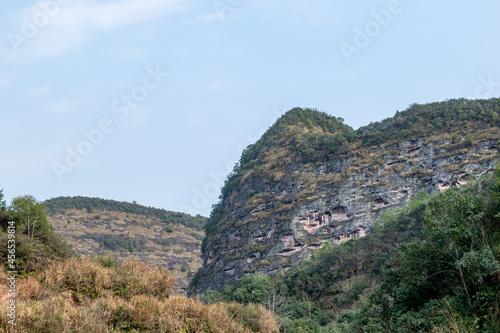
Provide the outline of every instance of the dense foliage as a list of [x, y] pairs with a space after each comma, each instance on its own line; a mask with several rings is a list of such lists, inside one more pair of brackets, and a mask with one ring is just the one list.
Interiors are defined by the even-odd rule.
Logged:
[[487, 176], [463, 188], [454, 188], [433, 196], [422, 194], [415, 198], [409, 206], [388, 212], [381, 218], [373, 233], [363, 238], [349, 241], [338, 246], [326, 245], [308, 260], [291, 268], [287, 273], [280, 272], [270, 277], [259, 275], [242, 278], [233, 286], [225, 286], [220, 293], [209, 290], [205, 296], [207, 302], [224, 300], [245, 303], [257, 303], [265, 305], [280, 321], [284, 332], [441, 332], [450, 327], [456, 328], [455, 332], [498, 332], [500, 328], [500, 166], [494, 175]]
[[6, 203], [4, 199], [3, 189], [0, 189], [0, 225], [4, 226], [9, 219], [9, 215], [7, 212], [7, 207]]
[[49, 215], [54, 215], [69, 209], [85, 209], [89, 212], [96, 210], [116, 211], [125, 213], [142, 215], [148, 217], [155, 217], [166, 223], [179, 224], [198, 230], [202, 230], [207, 219], [199, 215], [193, 216], [184, 213], [168, 211], [167, 210], [144, 206], [134, 203], [122, 202], [97, 198], [93, 198], [77, 196], [75, 197], [59, 197], [47, 200], [45, 203]]
[[407, 110], [397, 113], [394, 117], [386, 119], [380, 122], [376, 122], [360, 128], [357, 131], [364, 145], [377, 145], [409, 139], [414, 139], [419, 137], [432, 136], [443, 132], [461, 134], [469, 133], [473, 130], [483, 127], [499, 126], [500, 120], [500, 99], [482, 100], [452, 99], [444, 102], [440, 102], [424, 104], [411, 104]]
[[119, 235], [102, 235], [101, 237], [97, 237], [97, 241], [101, 244], [107, 249], [114, 251], [120, 248], [126, 249], [132, 253], [138, 246], [137, 241], [133, 238], [127, 236]]
[[241, 169], [246, 169], [258, 164], [259, 158], [264, 151], [275, 145], [279, 145], [287, 142], [291, 135], [295, 135], [297, 129], [307, 128], [310, 131], [305, 136], [303, 141], [296, 142], [294, 148], [298, 153], [296, 157], [299, 160], [311, 161], [323, 158], [328, 154], [335, 153], [346, 143], [352, 141], [355, 137], [355, 131], [349, 126], [343, 123], [344, 119], [331, 116], [323, 112], [315, 110], [298, 108], [294, 108], [279, 118], [276, 122], [263, 136], [259, 141], [254, 144], [247, 147], [242, 154], [239, 164]]
[[0, 211], [5, 211], [6, 209], [6, 203], [4, 199], [3, 189], [0, 189]]
[[47, 220], [45, 209], [45, 205], [37, 200], [32, 195], [27, 195], [14, 198], [8, 207], [3, 201], [3, 197], [0, 194], [0, 257], [5, 259], [3, 265], [10, 263], [6, 260], [9, 254], [8, 244], [9, 234], [8, 230], [9, 226], [15, 226], [15, 266], [19, 275], [28, 275], [41, 269], [53, 260], [58, 260], [62, 258], [66, 258], [71, 255], [71, 251], [67, 244], [54, 234]]

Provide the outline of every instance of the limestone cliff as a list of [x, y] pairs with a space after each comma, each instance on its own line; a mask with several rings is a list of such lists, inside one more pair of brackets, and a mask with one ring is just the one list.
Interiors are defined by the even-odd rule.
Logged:
[[209, 289], [220, 290], [224, 285], [231, 284], [243, 276], [260, 272], [271, 274], [281, 267], [285, 268], [308, 257], [325, 242], [335, 244], [370, 233], [377, 218], [384, 210], [405, 205], [419, 192], [435, 192], [466, 183], [472, 178], [492, 171], [499, 160], [498, 143], [500, 136], [498, 113], [499, 99], [484, 101], [455, 100], [424, 105], [415, 105], [391, 118], [354, 131], [337, 118], [312, 110], [295, 109], [288, 112], [255, 144], [245, 151], [239, 164], [228, 178], [219, 203], [215, 206], [207, 225], [207, 236], [203, 245], [204, 266], [193, 279], [191, 292], [199, 293]]

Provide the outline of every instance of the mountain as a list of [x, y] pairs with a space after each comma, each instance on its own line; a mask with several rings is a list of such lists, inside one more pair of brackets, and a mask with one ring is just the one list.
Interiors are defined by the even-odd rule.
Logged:
[[207, 218], [148, 207], [132, 203], [84, 197], [59, 197], [45, 201], [49, 220], [56, 234], [67, 240], [78, 254], [95, 255], [102, 253], [110, 254], [123, 259], [132, 259], [154, 265], [168, 267], [170, 275], [176, 279], [176, 286], [178, 291], [185, 290], [193, 274], [201, 267], [200, 250], [201, 241], [204, 236], [203, 226]]
[[227, 178], [219, 201], [214, 207], [206, 224], [206, 237], [202, 243], [203, 266], [192, 279], [190, 293], [203, 293], [209, 289], [218, 290], [227, 285], [232, 285], [242, 277], [260, 273], [267, 275], [301, 262], [327, 243], [334, 245], [370, 234], [380, 214], [388, 209], [404, 206], [420, 192], [435, 193], [451, 187], [458, 187], [481, 175], [492, 172], [500, 158], [498, 143], [500, 136], [500, 99], [480, 100], [457, 99], [422, 105], [416, 104], [390, 118], [354, 130], [338, 118], [316, 110], [295, 108], [283, 115], [259, 140], [244, 151], [238, 164]]

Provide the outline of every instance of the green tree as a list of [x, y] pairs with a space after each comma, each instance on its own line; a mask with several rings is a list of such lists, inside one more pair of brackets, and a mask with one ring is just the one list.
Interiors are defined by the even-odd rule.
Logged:
[[473, 135], [470, 133], [468, 133], [465, 137], [465, 142], [466, 146], [470, 146], [474, 143], [474, 139], [475, 139]]
[[477, 105], [479, 112], [481, 116], [486, 116], [486, 113], [484, 109], [480, 103], [478, 101]]
[[269, 277], [259, 274], [255, 274], [255, 275], [243, 278], [237, 281], [234, 286], [227, 286], [222, 289], [221, 296], [228, 301], [233, 301], [244, 304], [252, 303], [261, 304], [265, 304], [268, 300], [269, 294], [271, 287], [271, 281]]
[[50, 233], [50, 227], [46, 215], [44, 203], [38, 201], [31, 195], [26, 195], [24, 196], [20, 196], [13, 199], [9, 209], [12, 213], [13, 219], [26, 229], [29, 241], [32, 242], [35, 234], [42, 235]]
[[[14, 222], [16, 227], [15, 230], [16, 250], [15, 267], [19, 276], [23, 276], [44, 269], [51, 261], [69, 257], [72, 251], [68, 244], [56, 236], [53, 232], [46, 217], [44, 204], [36, 200], [33, 196], [25, 195], [13, 199], [6, 211], [0, 210], [0, 244], [6, 244], [10, 234], [7, 229]], [[0, 257], [5, 258], [9, 255], [7, 246], [0, 246]]]
[[6, 203], [4, 199], [3, 189], [0, 189], [0, 210], [5, 211], [6, 209]]
[[5, 227], [10, 217], [7, 211], [6, 203], [4, 199], [3, 189], [0, 189], [0, 226], [1, 226]]
[[490, 115], [493, 121], [498, 121], [500, 118], [497, 112], [493, 111], [492, 112], [491, 110]]

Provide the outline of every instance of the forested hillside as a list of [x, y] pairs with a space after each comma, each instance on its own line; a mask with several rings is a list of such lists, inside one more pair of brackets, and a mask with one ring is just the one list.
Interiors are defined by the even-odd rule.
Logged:
[[89, 255], [108, 254], [124, 259], [132, 259], [154, 265], [163, 266], [169, 270], [169, 274], [175, 278], [177, 291], [184, 291], [193, 275], [201, 266], [200, 253], [200, 245], [204, 235], [203, 226], [206, 218], [144, 206], [133, 203], [121, 202], [97, 198], [77, 197], [60, 197], [45, 201], [49, 220], [56, 234], [68, 241], [77, 253]]

